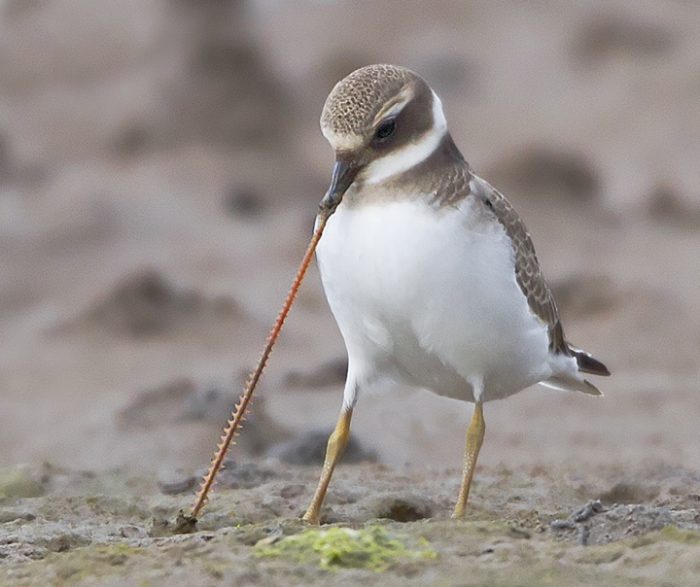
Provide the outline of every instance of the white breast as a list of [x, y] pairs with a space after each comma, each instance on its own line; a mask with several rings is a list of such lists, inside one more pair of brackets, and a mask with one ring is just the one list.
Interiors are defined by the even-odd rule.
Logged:
[[502, 398], [550, 376], [547, 329], [531, 312], [515, 279], [513, 247], [499, 223], [487, 215], [468, 197], [457, 208], [437, 210], [420, 201], [379, 202], [351, 208], [342, 203], [331, 218], [316, 251], [324, 289], [349, 353], [349, 389], [366, 386], [379, 377], [388, 377], [406, 384], [428, 388], [440, 394], [462, 399], [474, 399], [469, 381], [482, 380], [485, 386], [484, 399]]

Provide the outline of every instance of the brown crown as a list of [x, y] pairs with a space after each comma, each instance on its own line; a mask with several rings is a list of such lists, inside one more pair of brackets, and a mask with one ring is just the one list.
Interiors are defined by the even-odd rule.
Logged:
[[362, 135], [368, 131], [376, 115], [385, 103], [411, 81], [422, 80], [419, 76], [410, 70], [402, 67], [384, 64], [364, 66], [353, 72], [337, 83], [326, 100], [321, 118], [321, 126], [335, 133]]

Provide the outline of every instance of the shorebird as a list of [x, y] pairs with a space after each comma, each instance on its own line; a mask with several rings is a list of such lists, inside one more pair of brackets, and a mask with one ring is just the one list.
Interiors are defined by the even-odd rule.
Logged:
[[451, 138], [439, 97], [420, 76], [406, 68], [389, 65], [369, 65], [349, 74], [333, 88], [323, 108], [320, 128], [336, 154], [331, 183], [318, 213], [327, 222], [316, 252], [323, 288], [348, 352], [348, 370], [338, 422], [328, 441], [320, 482], [303, 519], [317, 524], [332, 473], [348, 441], [353, 408], [364, 390], [385, 379], [475, 404], [467, 432], [462, 481], [452, 517], [463, 517], [485, 429], [483, 402], [508, 397], [534, 384], [595, 395], [602, 394], [583, 374], [610, 375], [607, 368], [589, 354], [567, 343], [553, 295], [542, 273], [530, 235], [508, 199], [473, 171]]

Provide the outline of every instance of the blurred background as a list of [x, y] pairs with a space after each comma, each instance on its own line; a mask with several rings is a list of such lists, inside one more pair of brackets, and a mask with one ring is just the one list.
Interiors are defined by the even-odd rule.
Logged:
[[[615, 376], [599, 382], [604, 400], [534, 388], [486, 408], [488, 431], [482, 464], [667, 463], [700, 468], [700, 165], [700, 4], [692, 0], [575, 0], [423, 2], [231, 0], [0, 0], [0, 464], [46, 461], [75, 468], [204, 468], [247, 371], [254, 365], [308, 240], [316, 209], [330, 176], [332, 157], [317, 124], [326, 95], [338, 80], [361, 65], [384, 61], [409, 66], [425, 77], [442, 98], [453, 137], [475, 169], [508, 196], [527, 222], [561, 309], [568, 337], [608, 364]], [[295, 463], [317, 460], [340, 404], [345, 367], [345, 351], [313, 268], [265, 374], [234, 458], [276, 456]], [[354, 422], [356, 444], [349, 458], [374, 458], [393, 466], [460, 466], [470, 406], [414, 390], [399, 389], [390, 394], [361, 397]]]

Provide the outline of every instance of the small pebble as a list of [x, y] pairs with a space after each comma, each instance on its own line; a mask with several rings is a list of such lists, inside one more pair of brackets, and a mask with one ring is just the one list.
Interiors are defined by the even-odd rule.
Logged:
[[572, 521], [566, 520], [556, 519], [550, 523], [550, 527], [554, 530], [572, 530], [576, 528], [576, 525]]
[[574, 522], [581, 522], [585, 521], [589, 519], [595, 515], [604, 511], [604, 508], [600, 500], [595, 500], [589, 502], [582, 508], [574, 514], [573, 519]]
[[186, 473], [180, 470], [166, 472], [161, 475], [158, 481], [158, 486], [161, 492], [167, 495], [175, 495], [191, 491], [195, 486], [197, 480], [195, 476]]
[[120, 529], [120, 536], [129, 539], [142, 538], [146, 536], [146, 533], [144, 529], [134, 526], [125, 526]]
[[510, 526], [508, 530], [509, 534], [515, 538], [524, 539], [530, 539], [532, 535], [528, 531], [522, 528], [514, 526]]

